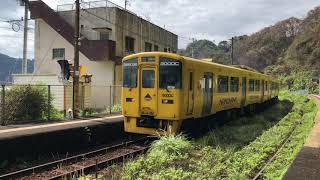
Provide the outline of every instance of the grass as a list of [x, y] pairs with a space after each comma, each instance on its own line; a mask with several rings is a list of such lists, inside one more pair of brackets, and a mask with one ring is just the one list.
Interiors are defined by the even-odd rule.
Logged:
[[256, 115], [249, 117], [245, 117], [239, 118], [213, 130], [201, 138], [193, 140], [188, 140], [184, 135], [160, 137], [161, 139], [153, 143], [147, 154], [123, 164], [114, 174], [109, 171], [108, 176], [112, 176], [112, 179], [211, 179], [214, 177], [217, 179], [247, 179], [251, 178], [265, 165], [268, 160], [276, 151], [281, 144], [292, 131], [294, 127], [296, 127], [292, 134], [292, 138], [279, 152], [276, 157], [266, 168], [262, 175], [263, 179], [281, 179], [296, 155], [303, 144], [313, 124], [317, 110], [314, 101], [308, 101], [306, 97], [302, 95], [289, 94], [288, 92], [281, 92], [280, 97], [280, 102], [275, 105]]
[[[110, 114], [110, 108], [109, 106], [104, 109], [87, 108], [82, 111], [81, 112], [82, 116], [87, 117], [94, 116], [98, 116]], [[122, 111], [121, 106], [121, 104], [116, 104], [111, 106], [111, 113], [121, 112]]]

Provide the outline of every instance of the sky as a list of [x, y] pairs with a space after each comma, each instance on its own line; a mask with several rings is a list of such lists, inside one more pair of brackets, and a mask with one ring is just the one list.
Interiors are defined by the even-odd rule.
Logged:
[[[200, 39], [207, 39], [217, 43], [223, 40], [229, 39], [233, 36], [243, 35], [245, 34], [249, 35], [263, 28], [274, 24], [279, 21], [293, 16], [299, 18], [304, 18], [311, 9], [320, 5], [320, 0], [129, 0], [128, 9], [158, 25], [171, 31], [179, 36], [178, 43], [180, 48], [185, 48], [187, 44], [191, 42], [191, 38]], [[18, 0], [1, 0], [0, 9], [0, 52], [16, 58], [22, 57], [23, 37], [23, 25], [18, 32], [12, 31], [12, 24], [1, 21], [21, 19], [24, 14], [24, 8], [18, 4]], [[28, 47], [28, 58], [34, 58], [34, 22], [29, 20]], [[74, 3], [74, 0], [42, 0], [52, 8], [56, 9], [58, 4], [65, 4]], [[111, 1], [123, 7], [125, 0], [113, 0]], [[87, 1], [94, 1], [92, 0], [84, 0]]]

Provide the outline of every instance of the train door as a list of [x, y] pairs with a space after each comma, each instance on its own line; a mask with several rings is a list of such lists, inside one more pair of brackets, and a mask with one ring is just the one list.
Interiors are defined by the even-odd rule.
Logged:
[[188, 93], [188, 99], [187, 110], [187, 114], [189, 115], [193, 113], [194, 101], [194, 96], [193, 83], [194, 85], [193, 80], [193, 72], [191, 71], [189, 71], [189, 78]]
[[140, 95], [140, 106], [141, 114], [146, 115], [150, 115], [155, 116], [157, 112], [157, 107], [156, 109], [157, 103], [157, 84], [155, 80], [156, 80], [157, 76], [156, 69], [153, 67], [142, 67], [140, 73], [141, 71], [141, 76]]
[[264, 95], [265, 89], [264, 86], [265, 88], [264, 84], [266, 84], [264, 82], [266, 81], [262, 80], [262, 88], [261, 101], [262, 103], [264, 100]]
[[241, 104], [241, 108], [245, 106], [246, 98], [246, 93], [247, 87], [246, 89], [247, 85], [246, 77], [242, 77], [242, 91]]
[[213, 97], [213, 74], [211, 73], [205, 73], [204, 76], [203, 80], [204, 80], [203, 97], [203, 106], [202, 113], [203, 115], [207, 115], [211, 113]]

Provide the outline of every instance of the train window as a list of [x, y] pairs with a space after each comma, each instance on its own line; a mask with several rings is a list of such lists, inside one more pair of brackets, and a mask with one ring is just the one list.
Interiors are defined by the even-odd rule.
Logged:
[[254, 91], [254, 85], [255, 81], [252, 79], [250, 79], [249, 82], [249, 91]]
[[189, 72], [189, 91], [192, 91], [193, 87], [193, 73], [191, 72]]
[[218, 92], [221, 93], [228, 92], [228, 85], [229, 77], [227, 76], [220, 76], [222, 75], [218, 76]]
[[160, 57], [159, 77], [159, 87], [163, 89], [177, 89], [181, 88], [182, 84], [181, 77], [182, 77], [181, 72], [182, 74], [182, 65], [180, 61], [170, 58], [164, 57]]
[[123, 62], [123, 87], [130, 88], [135, 88], [137, 85], [137, 62], [138, 62], [137, 58], [135, 58]]
[[239, 78], [237, 77], [230, 77], [230, 91], [233, 92], [238, 92], [239, 90]]
[[154, 88], [154, 84], [155, 76], [154, 70], [143, 70], [142, 73], [142, 87], [145, 88]]
[[255, 91], [260, 91], [260, 80], [255, 80]]

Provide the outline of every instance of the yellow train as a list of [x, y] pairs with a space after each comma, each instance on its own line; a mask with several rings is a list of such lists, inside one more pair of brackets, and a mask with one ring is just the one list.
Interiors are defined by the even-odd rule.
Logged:
[[229, 110], [243, 110], [247, 108], [254, 108], [255, 105], [267, 102], [277, 98], [279, 90], [279, 82], [269, 76], [250, 69], [246, 69], [232, 66], [228, 66], [182, 56], [176, 54], [161, 52], [146, 52], [127, 56], [123, 60], [123, 72], [122, 105], [124, 118], [124, 127], [126, 132], [155, 135], [160, 134], [174, 134], [178, 133], [183, 121], [188, 120], [192, 120], [197, 121], [198, 118], [208, 117], [218, 112]]

